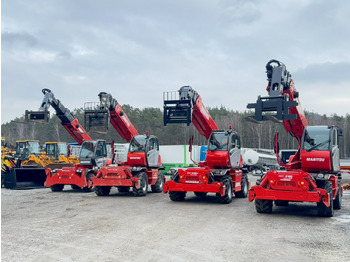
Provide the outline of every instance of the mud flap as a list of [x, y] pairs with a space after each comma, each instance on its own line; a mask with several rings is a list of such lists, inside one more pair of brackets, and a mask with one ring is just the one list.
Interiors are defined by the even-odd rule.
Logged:
[[220, 187], [219, 194], [222, 196], [220, 197], [224, 197], [226, 193], [227, 188], [225, 187], [227, 186], [223, 185]]
[[249, 202], [253, 202], [251, 201], [255, 200], [256, 195], [254, 189], [252, 189], [250, 188], [248, 192], [248, 198]]
[[169, 192], [169, 187], [166, 183], [166, 181], [163, 186], [163, 193], [165, 194]]
[[327, 208], [330, 206], [330, 195], [328, 192], [327, 194], [323, 196], [321, 201], [322, 201]]

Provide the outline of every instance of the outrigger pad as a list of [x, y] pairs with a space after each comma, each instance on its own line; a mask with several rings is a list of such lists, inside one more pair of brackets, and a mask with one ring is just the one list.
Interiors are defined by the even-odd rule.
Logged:
[[48, 122], [50, 117], [50, 112], [48, 111], [30, 111], [26, 110], [25, 113], [25, 121], [28, 122]]
[[86, 131], [88, 131], [93, 127], [99, 129], [102, 127], [102, 130], [108, 130], [109, 114], [107, 109], [97, 109], [93, 110], [85, 110], [84, 113], [84, 117], [85, 127]]
[[189, 126], [191, 124], [192, 120], [192, 112], [193, 108], [191, 100], [167, 100], [169, 101], [164, 101], [164, 109], [163, 116], [164, 126], [166, 126], [169, 122], [170, 124], [175, 123], [185, 123]]
[[293, 120], [297, 119], [297, 115], [288, 113], [291, 107], [295, 107], [299, 104], [295, 101], [288, 101], [284, 96], [280, 96], [270, 97], [272, 96], [264, 97], [259, 96], [256, 103], [251, 103], [247, 105], [247, 109], [255, 109], [255, 115], [247, 118], [249, 120], [253, 122], [257, 121], [257, 122], [269, 120], [273, 119], [274, 121]]

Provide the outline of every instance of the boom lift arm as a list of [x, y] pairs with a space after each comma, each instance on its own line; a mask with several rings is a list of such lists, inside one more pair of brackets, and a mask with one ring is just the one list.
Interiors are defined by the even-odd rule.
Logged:
[[108, 117], [110, 122], [115, 129], [122, 138], [128, 142], [130, 142], [133, 136], [139, 135], [137, 131], [125, 113], [122, 109], [121, 105], [112, 96], [112, 95], [101, 91], [98, 95], [100, 99], [100, 104], [96, 106], [96, 104], [89, 102], [85, 104], [85, 116], [84, 114], [86, 130], [90, 130], [91, 126], [103, 126], [106, 130], [108, 127]]
[[300, 152], [302, 137], [304, 130], [308, 125], [307, 121], [299, 101], [299, 94], [295, 87], [294, 82], [291, 77], [291, 75], [287, 70], [285, 64], [273, 59], [268, 62], [266, 66], [266, 71], [268, 79], [268, 84], [266, 89], [269, 95], [266, 97], [260, 97], [259, 95], [257, 102], [248, 104], [247, 108], [251, 108], [255, 109], [255, 115], [246, 119], [255, 122], [270, 120], [277, 122], [282, 121], [284, 127], [286, 131], [298, 140], [299, 149], [290, 162], [286, 165], [286, 169], [300, 168]]
[[174, 92], [163, 92], [164, 108], [163, 118], [165, 127], [169, 123], [185, 123], [189, 126], [191, 122], [192, 122], [201, 135], [205, 136], [208, 140], [213, 130], [218, 130], [217, 126], [204, 105], [201, 97], [198, 93], [189, 86], [183, 86], [178, 91], [178, 95]]
[[84, 140], [91, 140], [91, 138], [79, 123], [78, 119], [73, 116], [68, 108], [63, 105], [60, 100], [56, 99], [54, 95], [50, 89], [42, 89], [44, 96], [41, 106], [38, 111], [30, 111], [26, 110], [25, 115], [25, 119], [28, 123], [28, 121], [43, 121], [47, 122], [49, 119], [49, 113], [48, 108], [49, 110], [50, 105], [55, 109], [57, 117], [61, 120], [62, 127], [63, 126], [78, 144], [82, 144]]

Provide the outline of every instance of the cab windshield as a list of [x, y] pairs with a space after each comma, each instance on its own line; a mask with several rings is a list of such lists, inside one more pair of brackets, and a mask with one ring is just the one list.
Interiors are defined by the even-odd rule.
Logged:
[[147, 137], [144, 135], [137, 135], [139, 136], [134, 136], [131, 142], [130, 143], [129, 152], [133, 153], [134, 152], [145, 152], [146, 147]]
[[326, 126], [319, 126], [315, 127], [307, 127], [305, 130], [303, 141], [303, 149], [308, 151], [315, 150], [319, 150], [323, 151], [325, 150], [329, 150], [330, 146], [330, 129]]
[[227, 133], [221, 132], [223, 133], [212, 133], [212, 134], [209, 140], [208, 150], [211, 151], [227, 151], [228, 149], [228, 139], [229, 137]]
[[16, 146], [16, 154], [20, 155], [24, 155], [27, 156], [30, 154], [36, 154], [36, 156], [39, 152], [39, 143], [37, 142], [31, 142], [27, 141], [29, 142], [18, 142]]
[[82, 144], [80, 154], [80, 158], [93, 158], [94, 156], [95, 144], [91, 142], [86, 142]]
[[67, 156], [67, 147], [66, 143], [59, 143], [57, 144], [58, 148], [58, 155], [62, 155]]

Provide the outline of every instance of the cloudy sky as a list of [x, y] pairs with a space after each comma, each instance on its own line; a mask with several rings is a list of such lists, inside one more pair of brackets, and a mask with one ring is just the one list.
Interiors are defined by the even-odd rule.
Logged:
[[2, 70], [1, 87], [1, 124], [23, 115], [25, 110], [38, 110], [43, 97], [42, 88], [49, 88], [62, 103], [70, 109], [83, 107], [85, 101], [98, 101], [98, 93], [102, 91], [109, 92], [122, 104], [129, 104], [134, 107], [163, 107], [163, 91], [174, 91], [185, 85], [191, 85], [202, 97], [204, 104], [209, 107], [222, 106], [244, 112], [248, 103], [255, 102], [258, 95], [266, 95], [266, 83], [265, 65], [272, 57], [285, 63], [295, 82], [303, 108], [307, 110], [329, 115], [333, 114], [346, 115], [350, 110], [350, 1], [308, 0], [213, 0], [209, 1], [195, 0], [190, 1], [138, 0], [30, 0], [2, 0], [1, 15]]

